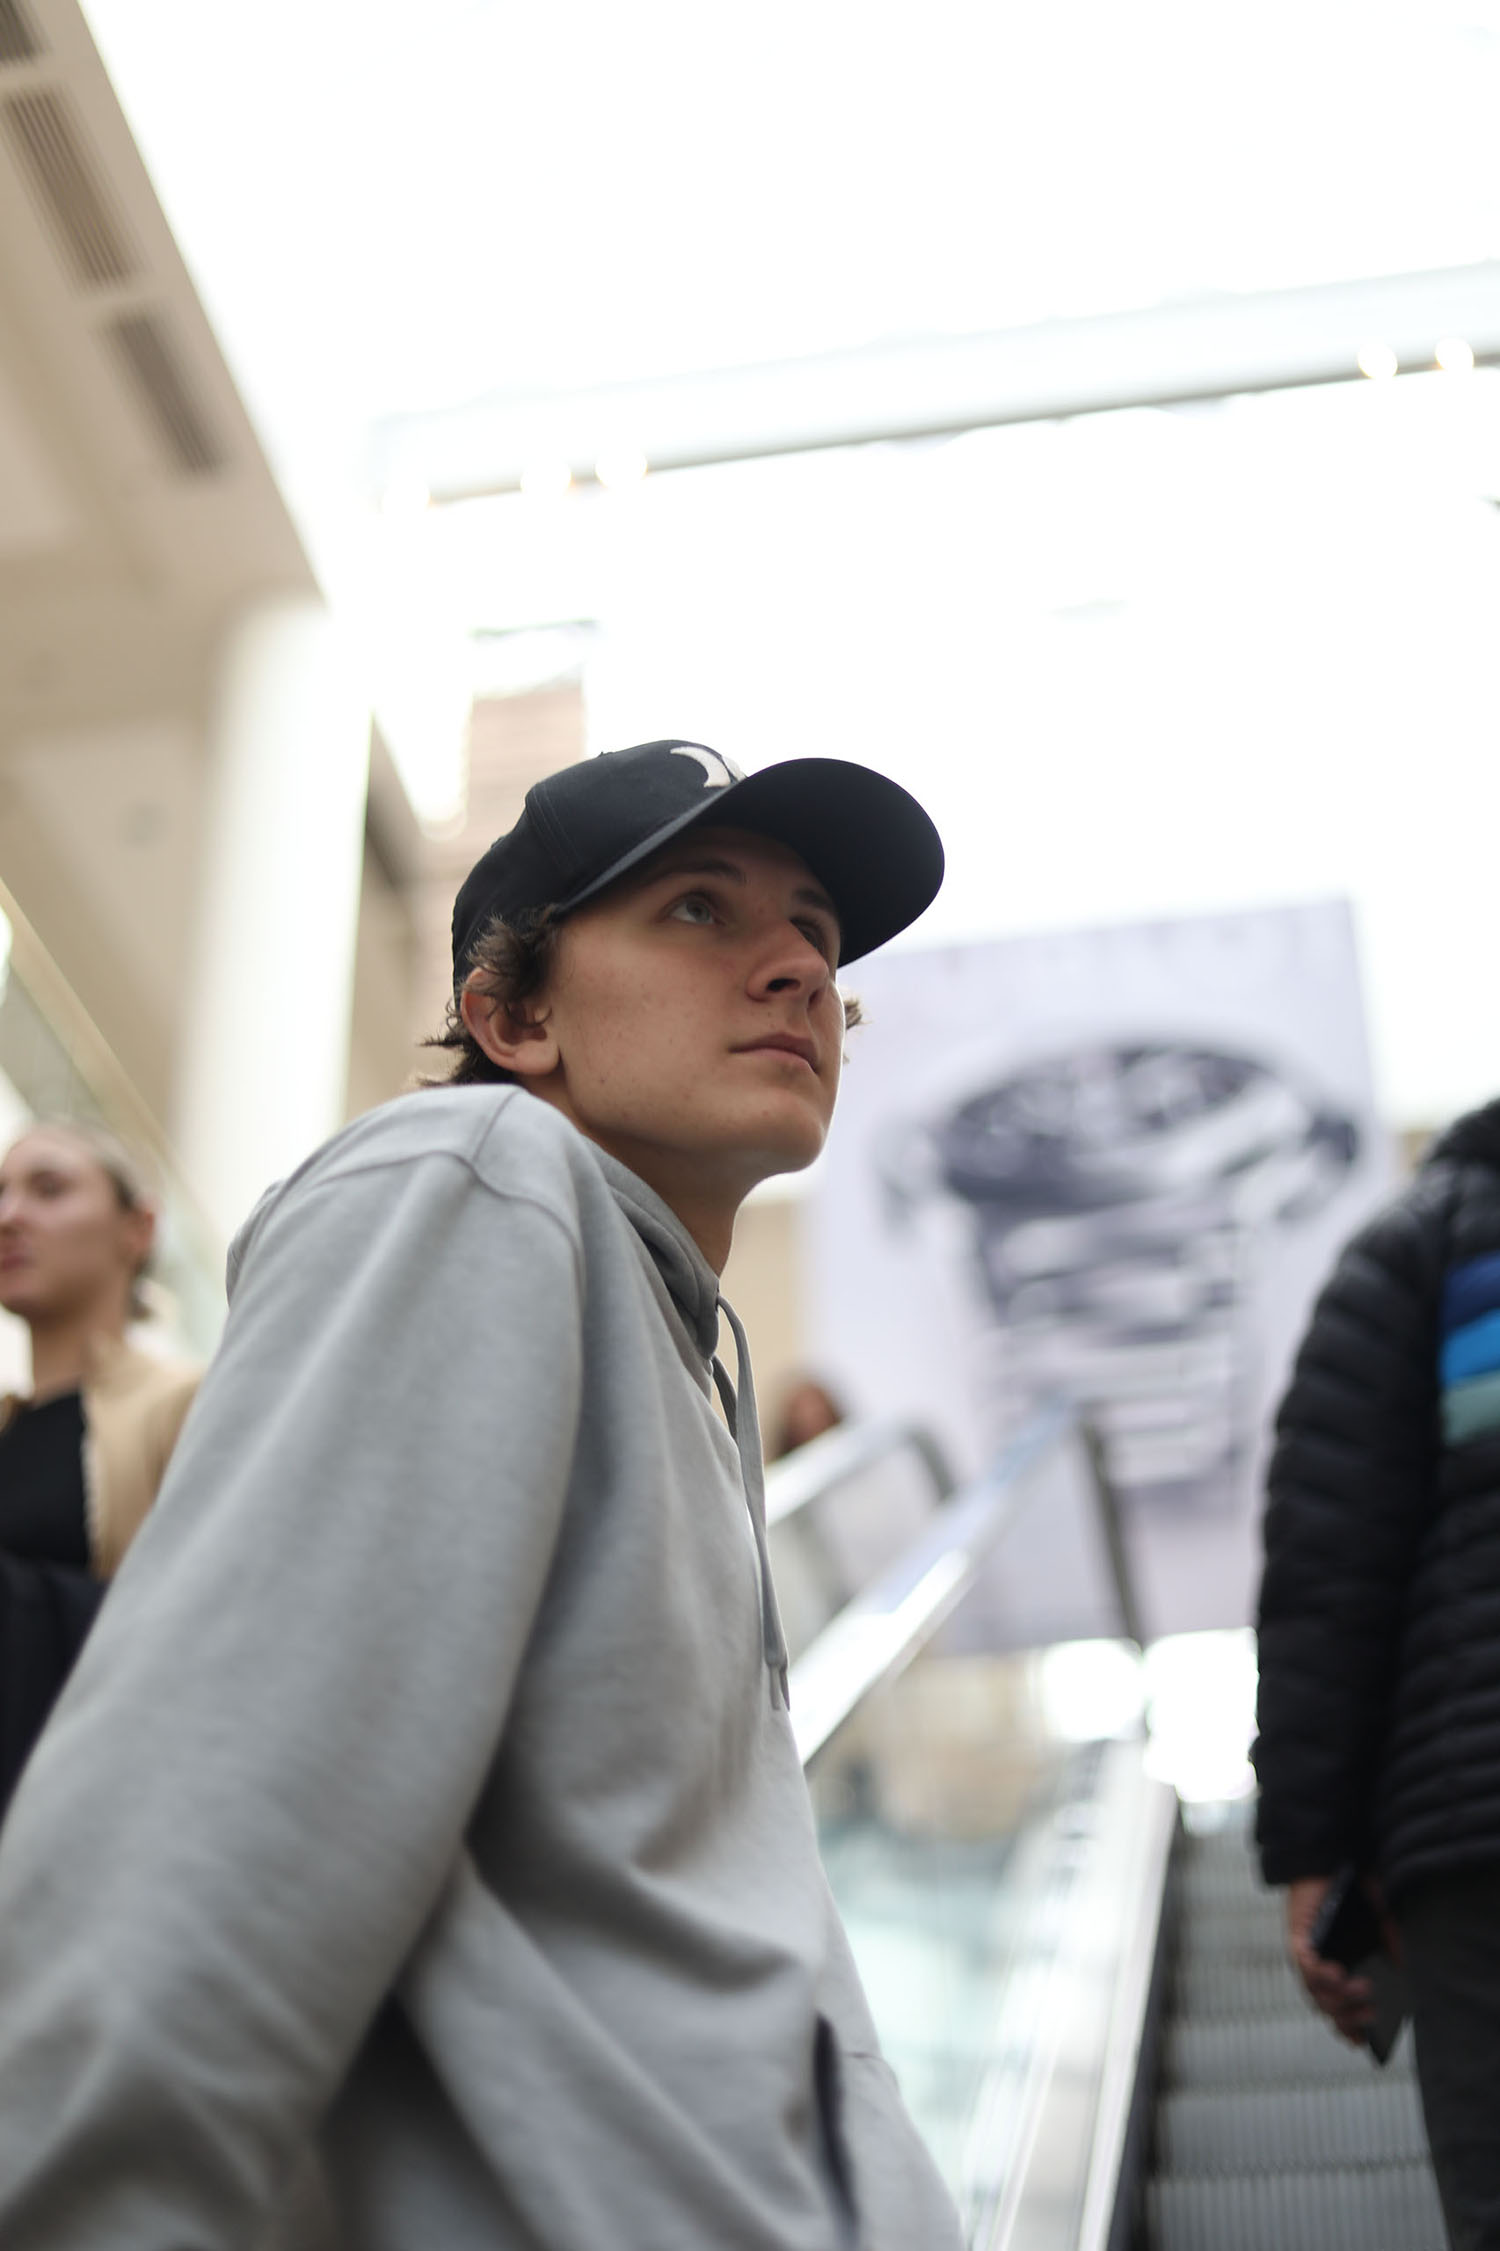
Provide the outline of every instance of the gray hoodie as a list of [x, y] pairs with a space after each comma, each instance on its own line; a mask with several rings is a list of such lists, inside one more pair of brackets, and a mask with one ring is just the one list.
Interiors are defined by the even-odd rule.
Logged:
[[0, 2244], [13, 2251], [204, 2251], [295, 2242], [362, 2251], [956, 2251], [959, 2224], [884, 2065], [823, 1874], [781, 1684], [784, 1652], [765, 1566], [753, 1400], [742, 1361], [737, 1443], [712, 1409], [717, 1280], [667, 1206], [541, 1102], [512, 1088], [408, 1096], [349, 1127], [258, 1208], [231, 1256], [231, 1318], [160, 1497], [16, 1799], [0, 1851]]

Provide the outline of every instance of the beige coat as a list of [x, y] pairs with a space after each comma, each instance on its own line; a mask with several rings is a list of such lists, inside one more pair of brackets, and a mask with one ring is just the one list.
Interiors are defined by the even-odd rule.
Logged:
[[[201, 1375], [200, 1369], [180, 1362], [167, 1362], [114, 1338], [96, 1340], [81, 1389], [85, 1431], [83, 1469], [90, 1553], [95, 1571], [102, 1579], [112, 1576], [154, 1500]], [[0, 1404], [0, 1428], [23, 1402], [11, 1395]]]

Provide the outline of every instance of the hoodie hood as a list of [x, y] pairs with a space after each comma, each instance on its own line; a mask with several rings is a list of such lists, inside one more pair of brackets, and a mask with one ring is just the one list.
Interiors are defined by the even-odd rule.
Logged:
[[[768, 1545], [762, 1444], [747, 1341], [740, 1319], [720, 1293], [718, 1277], [676, 1215], [654, 1191], [615, 1159], [590, 1142], [589, 1148], [621, 1211], [646, 1248], [667, 1291], [712, 1372], [727, 1427], [735, 1444], [759, 1568], [763, 1650], [772, 1685], [772, 1703], [789, 1706], [789, 1652], [776, 1598]], [[716, 1352], [721, 1313], [734, 1339], [738, 1381], [732, 1381]]]
[[718, 1343], [719, 1279], [673, 1210], [633, 1172], [591, 1142], [589, 1150], [627, 1221], [645, 1246], [671, 1298], [706, 1363], [712, 1360]]
[[1500, 1173], [1500, 1100], [1495, 1100], [1459, 1118], [1436, 1139], [1423, 1160], [1424, 1166], [1442, 1161], [1480, 1163]]

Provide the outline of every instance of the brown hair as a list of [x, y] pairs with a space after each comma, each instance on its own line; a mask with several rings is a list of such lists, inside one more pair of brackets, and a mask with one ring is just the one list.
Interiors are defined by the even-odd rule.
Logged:
[[[469, 968], [456, 983], [440, 1031], [422, 1041], [422, 1047], [449, 1050], [457, 1059], [448, 1073], [419, 1078], [422, 1087], [515, 1083], [518, 1075], [495, 1063], [477, 1042], [462, 1017], [461, 997], [470, 982], [488, 1000], [511, 1010], [543, 993], [554, 961], [558, 936], [564, 919], [555, 906], [546, 906], [508, 923], [500, 914], [491, 918], [469, 950]], [[856, 996], [844, 995], [846, 1029], [862, 1021], [861, 1006]]]
[[550, 905], [509, 923], [500, 914], [492, 917], [469, 949], [469, 967], [456, 982], [440, 1031], [421, 1042], [424, 1047], [446, 1049], [457, 1057], [449, 1073], [420, 1079], [422, 1086], [515, 1083], [517, 1075], [496, 1064], [483, 1050], [462, 1018], [461, 997], [470, 980], [485, 998], [510, 1009], [543, 993], [553, 961], [561, 919]]

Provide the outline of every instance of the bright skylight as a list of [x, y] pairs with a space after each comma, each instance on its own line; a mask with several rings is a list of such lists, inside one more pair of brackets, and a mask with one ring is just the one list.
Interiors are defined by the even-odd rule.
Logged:
[[919, 937], [957, 936], [1347, 892], [1360, 910], [1382, 1092], [1397, 1119], [1432, 1119], [1500, 1086], [1500, 1048], [1488, 978], [1498, 748], [1493, 669], [1500, 563], [1500, 374], [1452, 370], [1177, 413], [1145, 412], [683, 474], [602, 490], [373, 517], [371, 434], [384, 419], [470, 400], [1157, 303], [1500, 258], [1500, 0], [1306, 0], [1230, 10], [1187, 0], [872, 5], [870, 0], [769, 0], [754, 11], [659, 1], [522, 8], [495, 0], [271, 0], [237, 11], [186, 0], [85, 0], [172, 224], [327, 584], [383, 620], [374, 640], [405, 669], [384, 698], [411, 711], [410, 742], [438, 744], [467, 636], [579, 621], [595, 747], [668, 732], [702, 735], [750, 764], [808, 749], [862, 756], [920, 788], [950, 836], [951, 880]]
[[1495, 0], [1289, 0], [1233, 10], [1192, 0], [1030, 0], [998, 7], [975, 0], [767, 0], [753, 10], [703, 7], [700, 0], [561, 0], [531, 8], [490, 0], [272, 0], [238, 11], [191, 0], [87, 0], [85, 9], [252, 407], [277, 453], [299, 459], [309, 425], [355, 426], [484, 394], [803, 354], [878, 338], [968, 331], [1189, 296], [1455, 264], [1500, 254], [1500, 169], [1492, 160], [1500, 94], [1500, 7]]

